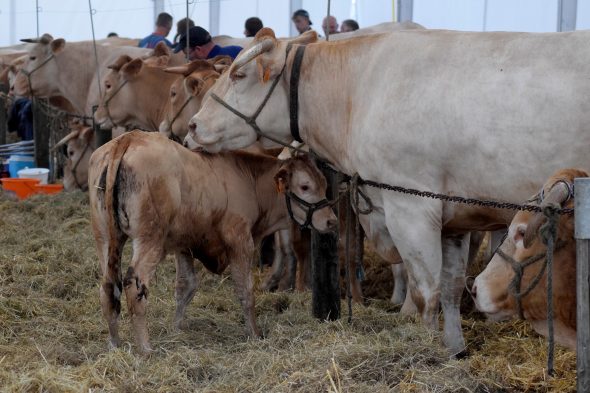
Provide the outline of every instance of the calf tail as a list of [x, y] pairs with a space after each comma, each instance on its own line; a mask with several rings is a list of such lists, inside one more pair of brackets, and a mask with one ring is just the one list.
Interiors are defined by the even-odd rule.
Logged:
[[110, 277], [114, 278], [119, 291], [122, 291], [120, 276], [122, 247], [124, 246], [124, 235], [120, 227], [120, 222], [118, 217], [119, 203], [119, 178], [118, 174], [121, 162], [131, 140], [128, 136], [123, 136], [114, 141], [114, 145], [111, 150], [106, 170], [105, 201], [105, 207], [107, 218], [107, 223], [109, 240], [108, 247], [108, 273]]

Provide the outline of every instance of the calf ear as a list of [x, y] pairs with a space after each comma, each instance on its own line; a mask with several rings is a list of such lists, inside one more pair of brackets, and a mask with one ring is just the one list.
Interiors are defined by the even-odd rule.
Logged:
[[63, 38], [59, 38], [54, 40], [50, 42], [52, 52], [55, 54], [60, 53], [65, 47], [66, 43], [64, 39]]
[[152, 59], [152, 61], [150, 64], [149, 60], [146, 60], [146, 64], [148, 64], [155, 67], [165, 67], [169, 64], [170, 56], [166, 55], [162, 55]]
[[121, 72], [123, 72], [125, 76], [125, 77], [130, 78], [137, 76], [143, 66], [143, 62], [142, 59], [137, 58], [132, 60], [126, 64], [121, 68]]
[[189, 94], [193, 96], [197, 96], [203, 87], [204, 85], [204, 81], [200, 78], [196, 78], [192, 76], [188, 76], [187, 78], [186, 76], [184, 83], [185, 87]]
[[274, 177], [276, 188], [278, 193], [284, 193], [288, 188], [288, 181], [289, 173], [286, 168], [283, 167], [276, 173]]

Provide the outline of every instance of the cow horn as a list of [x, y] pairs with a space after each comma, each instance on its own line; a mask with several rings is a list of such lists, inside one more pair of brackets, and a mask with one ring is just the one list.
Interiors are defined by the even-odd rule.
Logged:
[[169, 73], [180, 74], [187, 76], [197, 70], [202, 69], [209, 69], [213, 70], [214, 68], [208, 61], [202, 60], [194, 60], [189, 63], [179, 66], [165, 68], [164, 71]]
[[245, 51], [239, 58], [234, 61], [232, 68], [233, 71], [236, 71], [243, 66], [249, 62], [263, 53], [267, 52], [274, 48], [276, 39], [271, 38], [267, 38], [262, 41], [254, 46]]
[[56, 150], [61, 146], [68, 143], [71, 140], [79, 136], [80, 130], [74, 130], [67, 135], [55, 144], [51, 149], [52, 152]]
[[41, 37], [33, 38], [23, 39], [19, 40], [22, 42], [31, 43], [36, 43], [49, 44], [52, 40], [53, 42], [53, 37], [49, 34], [45, 33]]
[[[560, 205], [565, 202], [569, 196], [570, 190], [566, 183], [562, 181], [557, 181], [553, 186], [543, 200], [540, 206], [543, 209], [548, 206], [554, 204]], [[540, 227], [544, 222], [546, 217], [541, 213], [536, 213], [527, 226], [524, 236], [523, 243], [525, 248], [529, 248], [532, 244]]]

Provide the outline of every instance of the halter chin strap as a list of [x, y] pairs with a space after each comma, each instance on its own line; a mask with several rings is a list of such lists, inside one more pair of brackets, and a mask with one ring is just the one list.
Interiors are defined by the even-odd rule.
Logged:
[[[292, 192], [287, 190], [285, 193], [285, 197], [287, 208], [289, 215], [293, 221], [297, 223], [302, 230], [309, 227], [313, 228], [317, 230], [313, 225], [312, 220], [313, 215], [316, 211], [326, 207], [334, 205], [338, 201], [339, 197], [332, 201], [330, 201], [325, 198], [319, 201], [314, 203], [310, 203], [302, 199]], [[295, 217], [292, 210], [292, 204], [291, 200], [294, 200], [306, 213], [306, 218], [303, 224], [299, 223]]]
[[[257, 124], [256, 120], [267, 103], [285, 71], [287, 64], [287, 58], [292, 47], [289, 43], [286, 51], [285, 62], [280, 72], [273, 81], [265, 97], [252, 116], [248, 116], [242, 113], [230, 105], [214, 93], [211, 93], [211, 97], [220, 104], [237, 116], [243, 119], [246, 123], [252, 127], [258, 136], [257, 140], [263, 137], [285, 147], [299, 151], [304, 151], [302, 149], [296, 148], [264, 133]], [[298, 119], [298, 86], [301, 64], [306, 46], [302, 45], [297, 48], [291, 73], [290, 100], [290, 121], [292, 137], [299, 142], [303, 142], [299, 134]]]

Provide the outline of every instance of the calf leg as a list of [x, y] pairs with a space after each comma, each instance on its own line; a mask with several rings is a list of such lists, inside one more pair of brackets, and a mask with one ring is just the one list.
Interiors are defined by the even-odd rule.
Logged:
[[285, 269], [285, 260], [281, 245], [280, 232], [282, 231], [278, 231], [274, 233], [274, 257], [270, 272], [265, 280], [262, 285], [262, 290], [269, 291], [275, 290], [278, 286]]
[[110, 253], [108, 242], [101, 241], [101, 238], [97, 237], [97, 248], [103, 277], [99, 291], [99, 295], [101, 306], [103, 316], [107, 322], [109, 330], [109, 337], [108, 342], [110, 348], [117, 348], [120, 344], [120, 340], [118, 332], [118, 321], [121, 309], [121, 304], [120, 300], [122, 291], [121, 262], [123, 248], [125, 243], [125, 237], [120, 237], [112, 241]]
[[292, 249], [292, 245], [291, 230], [282, 230], [278, 232], [278, 238], [277, 247], [280, 247], [282, 260], [286, 262], [286, 266], [285, 271], [279, 283], [278, 289], [281, 291], [293, 290], [295, 287], [295, 283], [297, 271], [297, 262]]
[[465, 343], [462, 333], [460, 311], [460, 307], [461, 299], [465, 284], [465, 274], [468, 256], [470, 233], [462, 235], [443, 236], [442, 240], [443, 260], [441, 279], [441, 301], [444, 317], [444, 342], [453, 356], [465, 350]]
[[176, 300], [176, 311], [174, 321], [174, 325], [176, 329], [181, 329], [184, 323], [186, 308], [195, 295], [197, 287], [197, 281], [192, 256], [188, 254], [178, 252], [180, 253], [176, 253], [176, 288], [175, 292]]
[[124, 283], [125, 293], [129, 312], [132, 322], [139, 351], [143, 353], [148, 353], [152, 351], [152, 347], [150, 345], [146, 319], [146, 313], [149, 282], [153, 276], [157, 265], [164, 257], [164, 253], [160, 247], [151, 247], [145, 251], [139, 240], [134, 240], [134, 254], [132, 262], [125, 276]]

